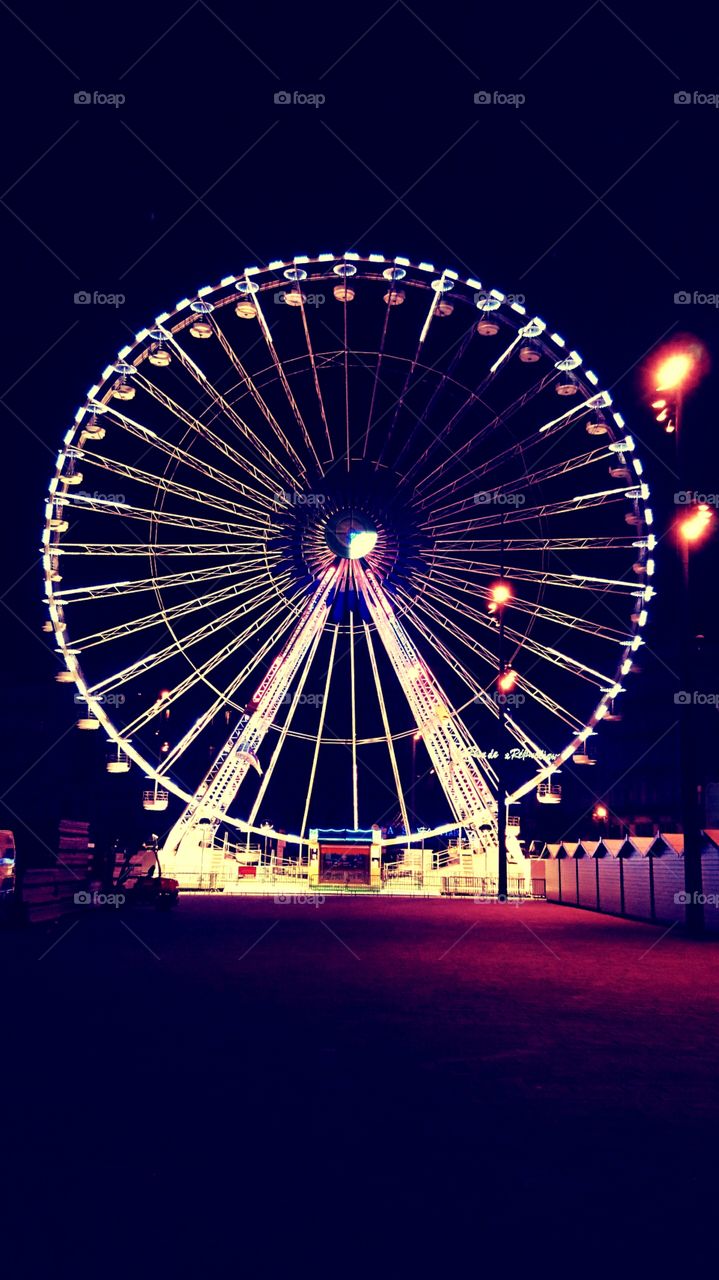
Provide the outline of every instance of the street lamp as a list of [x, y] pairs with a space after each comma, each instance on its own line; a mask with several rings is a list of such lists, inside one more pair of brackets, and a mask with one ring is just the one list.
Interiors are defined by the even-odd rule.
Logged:
[[674, 340], [671, 344], [661, 349], [648, 367], [649, 392], [652, 397], [651, 406], [655, 411], [656, 419], [668, 433], [679, 433], [680, 414], [685, 394], [694, 387], [706, 370], [707, 358], [705, 350], [697, 339], [687, 335]]
[[[507, 898], [508, 890], [507, 850], [506, 845], [507, 806], [506, 798], [507, 792], [506, 784], [504, 753], [505, 729], [505, 708], [506, 696], [516, 682], [516, 673], [505, 665], [504, 646], [504, 615], [506, 607], [512, 599], [511, 585], [501, 576], [490, 588], [489, 612], [496, 616], [498, 624], [498, 648], [497, 701], [499, 722], [497, 771], [498, 789], [497, 813], [498, 857], [498, 896], [503, 900]], [[500, 568], [503, 575], [503, 564]]]
[[515, 687], [517, 680], [517, 673], [513, 669], [508, 667], [504, 671], [498, 678], [498, 688], [501, 694], [505, 695], [511, 692]]
[[680, 538], [686, 544], [695, 544], [701, 541], [709, 531], [715, 517], [711, 508], [704, 502], [691, 508], [677, 523], [677, 531]]
[[[690, 465], [683, 419], [685, 395], [696, 386], [707, 367], [706, 351], [698, 340], [690, 336], [683, 336], [662, 349], [648, 369], [653, 405], [657, 421], [676, 438], [677, 478], [683, 490], [679, 501], [686, 499]], [[684, 836], [684, 868], [686, 899], [686, 924], [690, 935], [701, 936], [704, 926], [704, 914], [701, 902], [702, 880], [700, 826], [693, 697], [679, 703], [681, 774], [682, 824]], [[681, 569], [677, 615], [680, 620], [681, 656], [681, 677], [684, 690], [689, 690], [694, 680], [694, 650], [689, 568], [689, 550], [701, 542], [710, 529], [714, 515], [707, 504], [691, 504], [674, 524]]]

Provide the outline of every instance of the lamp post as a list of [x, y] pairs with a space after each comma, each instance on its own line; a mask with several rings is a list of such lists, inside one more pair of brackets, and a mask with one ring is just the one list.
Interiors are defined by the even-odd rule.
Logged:
[[[684, 845], [685, 918], [688, 932], [695, 937], [703, 935], [702, 874], [694, 702], [692, 688], [695, 679], [694, 642], [690, 584], [690, 549], [703, 539], [713, 522], [714, 514], [707, 505], [688, 503], [685, 511], [673, 527], [680, 560], [680, 594], [678, 613], [680, 621], [680, 676], [685, 696], [679, 700], [681, 802]], [[653, 368], [653, 389], [659, 398], [652, 401], [657, 418], [667, 432], [674, 434], [676, 443], [677, 478], [686, 498], [690, 468], [683, 414], [685, 396], [701, 375], [705, 361], [704, 349], [695, 340], [688, 339], [660, 354]]]
[[496, 615], [498, 624], [498, 670], [496, 684], [496, 697], [498, 709], [498, 744], [497, 777], [498, 783], [497, 802], [498, 870], [497, 891], [499, 898], [506, 898], [508, 893], [508, 882], [506, 836], [507, 815], [506, 794], [506, 774], [504, 756], [505, 730], [505, 706], [507, 693], [513, 686], [516, 680], [516, 674], [508, 669], [505, 662], [504, 643], [504, 610], [512, 596], [511, 586], [501, 577], [490, 589], [490, 612]]

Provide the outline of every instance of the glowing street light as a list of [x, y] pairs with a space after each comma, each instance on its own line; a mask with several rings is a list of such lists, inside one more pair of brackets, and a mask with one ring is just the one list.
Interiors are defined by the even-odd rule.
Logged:
[[498, 688], [501, 693], [506, 694], [512, 691], [516, 684], [517, 680], [517, 672], [511, 668], [506, 668], [498, 678]]
[[[505, 697], [497, 697], [499, 723], [498, 730], [499, 755], [497, 762], [497, 824], [498, 846], [498, 897], [503, 900], [507, 898], [508, 881], [506, 837], [507, 815], [507, 792], [504, 765], [505, 713]], [[504, 618], [505, 608], [513, 597], [512, 587], [504, 578], [504, 538], [502, 530], [499, 577], [489, 588], [488, 613], [497, 615], [498, 629], [498, 654], [497, 687], [500, 694], [505, 695], [511, 691], [517, 680], [516, 672], [505, 666], [504, 647]]]
[[696, 363], [695, 355], [690, 351], [682, 351], [673, 353], [663, 358], [656, 371], [656, 390], [660, 392], [682, 390], [685, 386], [693, 373]]
[[609, 813], [607, 806], [602, 803], [598, 803], [594, 808], [592, 816], [596, 822], [604, 822], [608, 819]]
[[490, 587], [490, 602], [488, 608], [489, 613], [494, 613], [499, 610], [512, 599], [512, 591], [510, 586], [505, 580], [499, 580]]
[[697, 339], [688, 335], [673, 341], [671, 345], [662, 349], [646, 370], [647, 384], [656, 419], [669, 434], [677, 431], [680, 405], [685, 392], [693, 388], [706, 370], [707, 360], [705, 349]]
[[708, 533], [714, 520], [714, 512], [707, 504], [703, 503], [692, 508], [678, 523], [678, 532], [681, 539], [688, 544], [696, 544]]
[[[648, 396], [657, 420], [666, 431], [675, 435], [678, 480], [685, 494], [691, 466], [683, 420], [683, 408], [687, 393], [694, 388], [709, 366], [707, 352], [700, 342], [690, 335], [682, 335], [660, 350], [645, 371]], [[682, 825], [684, 836], [684, 872], [686, 896], [686, 922], [690, 933], [698, 937], [703, 931], [701, 841], [694, 715], [692, 700], [679, 708], [682, 806]], [[681, 642], [681, 671], [684, 688], [691, 688], [695, 661], [695, 655], [690, 586], [690, 549], [699, 544], [709, 531], [715, 514], [706, 504], [696, 504], [686, 509], [675, 523], [676, 542], [681, 566], [680, 591], [677, 613]]]

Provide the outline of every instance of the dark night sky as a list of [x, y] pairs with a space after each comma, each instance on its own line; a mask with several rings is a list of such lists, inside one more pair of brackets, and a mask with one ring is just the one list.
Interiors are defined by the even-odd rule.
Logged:
[[[718, 109], [705, 103], [674, 104], [677, 91], [719, 93], [710, 10], [692, 0], [666, 23], [649, 4], [521, 6], [371, 4], [351, 8], [239, 6], [220, 1], [146, 6], [131, 2], [114, 11], [88, 5], [0, 7], [5, 62], [2, 226], [6, 284], [2, 384], [5, 473], [3, 582], [2, 821], [30, 846], [46, 835], [61, 810], [98, 816], [119, 830], [138, 788], [108, 790], [100, 743], [77, 740], [66, 692], [54, 684], [55, 659], [43, 622], [38, 554], [44, 492], [61, 436], [92, 380], [129, 334], [185, 293], [249, 264], [329, 248], [398, 253], [452, 267], [518, 294], [590, 356], [642, 446], [661, 532], [673, 511], [673, 448], [642, 404], [638, 367], [648, 350], [673, 333], [690, 330], [719, 358], [719, 312], [709, 304], [676, 305], [675, 292], [719, 293], [715, 212]], [[658, 556], [657, 603], [642, 677], [629, 687], [623, 723], [591, 773], [590, 790], [627, 804], [645, 787], [669, 795], [676, 756], [673, 557]], [[714, 368], [688, 405], [693, 484], [718, 491]], [[715, 552], [710, 547], [696, 558], [696, 629], [705, 635], [697, 686], [710, 691], [716, 663]], [[591, 801], [585, 772], [552, 824], [559, 838]], [[716, 714], [706, 712], [701, 724], [707, 776], [716, 776]], [[321, 108], [275, 105], [280, 88], [326, 95]], [[474, 105], [479, 88], [526, 95], [522, 107]], [[125, 295], [122, 307], [74, 305], [78, 289]], [[122, 106], [75, 104], [80, 90], [126, 95]]]

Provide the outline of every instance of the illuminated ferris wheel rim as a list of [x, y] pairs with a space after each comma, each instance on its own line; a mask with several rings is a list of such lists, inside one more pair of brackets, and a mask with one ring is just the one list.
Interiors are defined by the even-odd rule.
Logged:
[[[61, 551], [60, 500], [68, 491], [64, 479], [68, 459], [82, 434], [85, 420], [108, 411], [113, 389], [120, 380], [137, 372], [159, 342], [171, 342], [200, 316], [286, 286], [288, 281], [304, 290], [311, 282], [329, 281], [355, 285], [366, 279], [389, 284], [390, 288], [420, 288], [433, 291], [429, 318], [447, 297], [488, 316], [510, 312], [538, 346], [551, 350], [580, 386], [588, 402], [609, 409], [611, 396], [600, 390], [598, 378], [557, 332], [549, 332], [543, 321], [527, 315], [526, 307], [495, 289], [488, 289], [478, 280], [422, 262], [414, 266], [407, 258], [348, 252], [342, 255], [321, 254], [271, 262], [265, 268], [251, 267], [181, 300], [173, 311], [158, 314], [152, 327], [138, 331], [133, 342], [120, 349], [116, 363], [106, 367], [99, 382], [91, 388], [63, 442], [46, 506], [43, 539], [43, 563], [47, 600], [60, 654], [88, 708], [119, 748], [139, 765], [145, 774], [187, 803], [193, 794], [148, 760], [115, 725], [85, 679], [77, 655], [67, 637], [62, 593], [56, 592], [57, 558]], [[653, 594], [651, 584], [635, 591], [642, 604], [633, 617], [613, 682], [607, 686], [583, 728], [509, 798], [515, 800], [535, 787], [583, 747], [622, 689], [621, 678], [631, 670], [632, 656], [642, 644], [641, 631], [647, 620], [646, 604]], [[632, 500], [642, 519], [631, 545], [638, 548], [638, 559], [653, 572], [653, 560], [648, 555], [657, 543], [653, 533], [645, 533], [653, 524], [646, 483], [640, 480], [643, 470], [630, 436], [623, 437], [621, 455], [629, 453], [637, 478]], [[225, 814], [223, 820], [243, 830], [262, 830]], [[622, 415], [612, 410], [610, 417], [619, 433], [626, 431]], [[223, 412], [216, 403], [205, 407], [211, 421]], [[436, 367], [416, 361], [417, 367], [437, 375]], [[407, 360], [387, 351], [385, 358]], [[264, 371], [271, 378], [274, 365], [269, 364]], [[396, 737], [408, 736], [411, 730], [402, 730]], [[369, 351], [360, 354], [374, 356], [378, 353]], [[412, 609], [406, 601], [399, 607]]]

